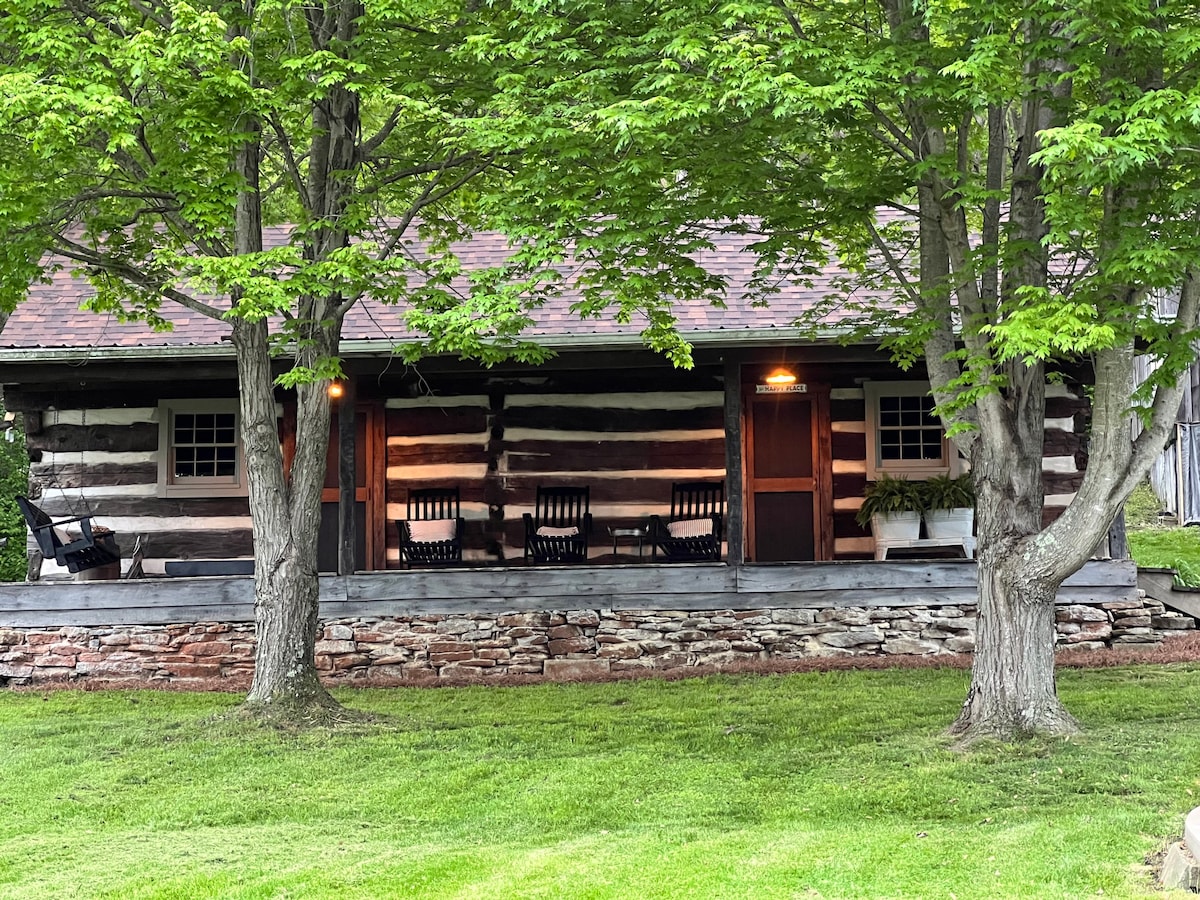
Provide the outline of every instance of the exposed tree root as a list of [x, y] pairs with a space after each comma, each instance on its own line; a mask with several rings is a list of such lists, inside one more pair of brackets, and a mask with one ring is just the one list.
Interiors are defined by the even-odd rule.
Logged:
[[1060, 705], [1055, 708], [1047, 708], [1035, 711], [983, 710], [964, 708], [957, 720], [950, 727], [947, 733], [955, 739], [952, 749], [965, 750], [986, 743], [1012, 743], [1018, 741], [1037, 739], [1063, 739], [1079, 734], [1081, 729], [1077, 721]]
[[296, 731], [361, 726], [381, 721], [380, 717], [373, 714], [344, 707], [323, 690], [316, 694], [299, 697], [276, 698], [269, 701], [247, 700], [221, 718], [283, 731]]

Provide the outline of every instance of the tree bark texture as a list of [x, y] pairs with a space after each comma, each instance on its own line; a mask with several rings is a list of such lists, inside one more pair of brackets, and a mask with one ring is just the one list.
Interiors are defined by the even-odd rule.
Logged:
[[[265, 321], [233, 320], [241, 389], [241, 412], [255, 549], [255, 609], [257, 638], [254, 679], [245, 703], [276, 708], [332, 707], [337, 705], [319, 682], [314, 664], [318, 622], [317, 540], [330, 408], [324, 391], [307, 384], [298, 397], [298, 440], [290, 485], [284, 477]], [[323, 417], [324, 431], [320, 442], [312, 440]]]
[[950, 730], [967, 743], [986, 738], [1007, 739], [1035, 734], [1060, 735], [1074, 733], [1079, 727], [1057, 696], [1054, 664], [1055, 643], [1054, 598], [1057, 588], [1028, 575], [1019, 556], [1001, 556], [993, 553], [979, 561], [979, 613], [970, 687], [959, 716]]
[[1052, 546], [1034, 540], [1041, 531], [1042, 491], [1042, 424], [1045, 404], [1041, 370], [1025, 374], [1021, 404], [1004, 404], [992, 413], [1006, 422], [1005, 435], [981, 435], [973, 448], [973, 472], [977, 493], [979, 595], [976, 642], [970, 690], [951, 732], [967, 743], [984, 738], [1008, 739], [1029, 734], [1065, 734], [1078, 730], [1075, 722], [1057, 697], [1055, 686], [1055, 645], [1054, 600], [1061, 582], [1069, 572], [1051, 565]]

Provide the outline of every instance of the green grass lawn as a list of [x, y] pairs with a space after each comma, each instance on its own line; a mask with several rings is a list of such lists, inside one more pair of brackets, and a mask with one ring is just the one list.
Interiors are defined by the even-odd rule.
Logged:
[[1200, 529], [1193, 527], [1164, 528], [1158, 525], [1157, 515], [1160, 505], [1148, 483], [1143, 483], [1134, 490], [1125, 504], [1125, 515], [1130, 553], [1140, 567], [1176, 568], [1182, 583], [1200, 587]]
[[1182, 528], [1159, 528], [1151, 527], [1128, 531], [1130, 554], [1141, 567], [1176, 568], [1183, 583], [1193, 586], [1200, 586], [1200, 530], [1194, 527]]
[[966, 672], [948, 670], [900, 670], [500, 688], [398, 689], [342, 692], [343, 702], [387, 717], [381, 725], [288, 735], [209, 719], [239, 702], [231, 695], [136, 692], [0, 692], [0, 897], [11, 898], [672, 898], [942, 897], [947, 898], [1153, 896], [1143, 859], [1180, 834], [1184, 813], [1200, 802], [1200, 668], [1148, 667], [1061, 672], [1061, 693], [1089, 730], [1078, 740], [954, 753], [942, 734], [965, 693]]

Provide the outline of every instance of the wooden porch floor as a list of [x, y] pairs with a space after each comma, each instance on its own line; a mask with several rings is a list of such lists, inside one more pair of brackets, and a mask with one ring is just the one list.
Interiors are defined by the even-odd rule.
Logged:
[[[391, 617], [457, 613], [493, 614], [508, 611], [600, 609], [703, 610], [778, 608], [882, 607], [969, 605], [976, 600], [976, 563], [970, 559], [763, 564], [753, 565], [651, 563], [557, 567], [474, 568], [373, 572], [344, 576], [321, 576], [320, 613], [322, 620], [359, 616]], [[253, 621], [253, 578], [246, 576], [93, 582], [43, 582], [0, 585], [0, 627], [34, 627]], [[1137, 572], [1132, 560], [1091, 561], [1064, 584], [1058, 598], [1059, 603], [1101, 602], [1137, 599]]]

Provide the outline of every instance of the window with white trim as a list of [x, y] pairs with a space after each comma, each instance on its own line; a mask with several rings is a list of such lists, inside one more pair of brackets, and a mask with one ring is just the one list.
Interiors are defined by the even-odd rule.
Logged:
[[865, 382], [867, 458], [867, 480], [876, 480], [881, 473], [918, 480], [941, 474], [954, 474], [953, 456], [939, 417], [932, 412], [935, 404], [927, 382]]
[[163, 400], [159, 406], [160, 438], [158, 496], [237, 496], [246, 494], [246, 488], [237, 399], [225, 400]]

